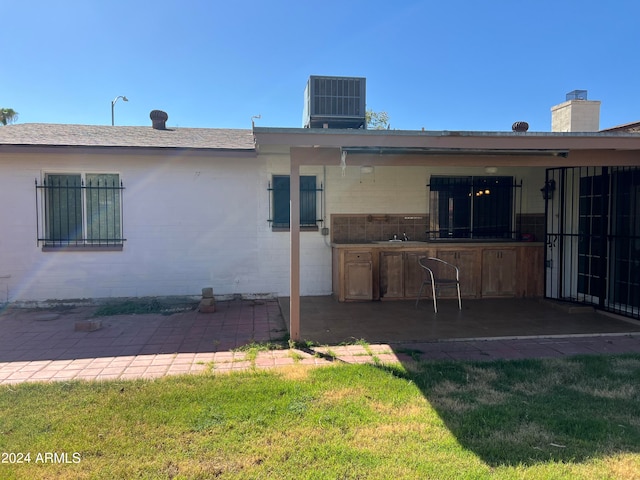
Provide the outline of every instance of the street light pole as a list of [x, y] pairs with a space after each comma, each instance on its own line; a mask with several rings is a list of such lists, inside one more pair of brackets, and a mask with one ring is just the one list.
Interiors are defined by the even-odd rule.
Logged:
[[116, 103], [119, 99], [123, 99], [123, 101], [128, 102], [128, 98], [127, 100], [126, 96], [117, 96], [111, 103], [111, 114], [112, 126], [114, 126], [114, 108]]

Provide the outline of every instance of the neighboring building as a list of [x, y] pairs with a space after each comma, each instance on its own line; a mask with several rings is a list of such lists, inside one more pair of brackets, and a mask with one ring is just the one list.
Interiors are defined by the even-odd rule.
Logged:
[[640, 122], [632, 122], [605, 129], [602, 130], [602, 132], [608, 132], [613, 133], [617, 132], [624, 133], [640, 133]]
[[[534, 274], [545, 280], [538, 293], [550, 298], [583, 302], [640, 319], [640, 136], [624, 133], [439, 132], [316, 128], [257, 128], [247, 130], [20, 124], [0, 128], [0, 301], [22, 303], [138, 296], [199, 295], [202, 287], [211, 286], [216, 294], [291, 296], [293, 323], [299, 295], [330, 295], [334, 288], [333, 244], [357, 244], [385, 240], [397, 235], [424, 242], [424, 252], [435, 252], [442, 244], [532, 241], [539, 254]], [[289, 219], [288, 205], [291, 197], [294, 217]], [[510, 279], [522, 272], [509, 271]]]

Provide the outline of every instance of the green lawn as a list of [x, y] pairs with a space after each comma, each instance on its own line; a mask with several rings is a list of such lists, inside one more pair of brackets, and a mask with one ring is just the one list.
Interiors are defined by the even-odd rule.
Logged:
[[0, 386], [0, 449], [6, 462], [18, 460], [17, 454], [30, 454], [30, 463], [0, 463], [0, 479], [75, 478], [129, 479], [140, 478], [267, 478], [480, 479], [484, 478], [533, 479], [626, 479], [640, 478], [640, 355], [578, 357], [569, 359], [486, 362], [419, 362], [409, 370], [401, 365], [340, 365], [318, 368], [295, 366], [269, 373], [258, 371], [227, 375], [213, 374], [161, 378], [153, 381], [81, 382]]

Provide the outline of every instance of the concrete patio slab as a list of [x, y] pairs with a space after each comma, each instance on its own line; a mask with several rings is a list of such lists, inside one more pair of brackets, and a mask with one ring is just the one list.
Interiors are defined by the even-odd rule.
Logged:
[[[439, 300], [438, 313], [434, 313], [432, 304], [426, 298], [416, 308], [415, 301], [338, 302], [331, 296], [302, 297], [300, 302], [301, 330], [302, 339], [321, 344], [351, 343], [355, 340], [362, 339], [372, 343], [394, 343], [459, 339], [521, 337], [583, 334], [584, 335], [640, 332], [640, 322], [597, 312], [592, 308], [574, 308], [571, 304], [562, 305], [543, 300], [523, 298], [464, 300], [462, 310], [458, 310], [456, 300]], [[289, 322], [289, 298], [282, 297], [278, 300], [287, 326]]]

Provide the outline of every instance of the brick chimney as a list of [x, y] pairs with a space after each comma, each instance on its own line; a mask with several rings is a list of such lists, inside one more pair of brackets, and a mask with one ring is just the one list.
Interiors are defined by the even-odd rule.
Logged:
[[551, 108], [552, 116], [551, 132], [595, 132], [599, 131], [600, 101], [591, 101], [587, 100], [587, 90], [574, 90], [566, 95], [566, 101]]

